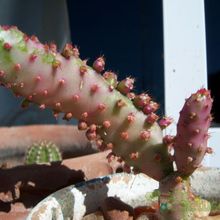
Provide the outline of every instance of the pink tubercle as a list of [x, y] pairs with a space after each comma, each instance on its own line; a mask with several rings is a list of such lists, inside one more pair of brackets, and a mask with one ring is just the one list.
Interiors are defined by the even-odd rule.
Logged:
[[31, 62], [34, 62], [36, 60], [37, 56], [36, 54], [31, 54], [29, 58], [30, 63]]
[[89, 138], [87, 139], [91, 141], [96, 139], [97, 137], [97, 135], [95, 131], [91, 131], [89, 128], [86, 133], [86, 137]]
[[134, 152], [129, 155], [129, 156], [131, 160], [137, 160], [139, 156], [139, 153], [138, 152]]
[[64, 116], [64, 120], [65, 118], [68, 122], [71, 118], [72, 120], [73, 115], [70, 111], [68, 114], [67, 112]]
[[111, 122], [109, 120], [105, 120], [103, 123], [103, 127], [105, 128], [109, 128], [111, 126]]
[[55, 106], [58, 108], [62, 107], [61, 106], [61, 104], [62, 103], [59, 102], [55, 103]]
[[145, 141], [148, 141], [150, 139], [151, 133], [150, 131], [146, 130], [142, 131], [140, 133], [140, 138]]
[[77, 94], [74, 94], [73, 96], [73, 100], [74, 102], [78, 102], [80, 98], [81, 97]]
[[99, 87], [97, 84], [93, 84], [90, 89], [91, 93], [96, 93], [98, 91]]
[[62, 86], [66, 83], [65, 79], [60, 79], [59, 81], [59, 85]]
[[152, 112], [153, 113], [150, 113], [147, 117], [145, 121], [149, 124], [152, 124], [156, 122], [159, 118], [159, 116]]
[[38, 82], [42, 80], [42, 77], [39, 75], [35, 77], [35, 80]]
[[100, 57], [98, 58], [94, 61], [93, 66], [94, 70], [98, 72], [98, 73], [102, 73], [100, 72], [104, 71], [105, 65], [105, 61], [103, 57]]
[[87, 71], [87, 67], [85, 65], [81, 65], [83, 66], [80, 66], [79, 71], [80, 71], [80, 75], [83, 76], [84, 76]]
[[162, 129], [164, 129], [170, 125], [173, 121], [174, 120], [170, 117], [163, 117], [161, 120], [160, 118], [159, 125], [161, 128]]
[[3, 48], [8, 51], [11, 50], [12, 46], [10, 43], [5, 42], [3, 45]]
[[5, 76], [5, 72], [2, 70], [0, 70], [0, 77], [4, 77]]
[[89, 128], [91, 132], [95, 132], [97, 128], [98, 127], [94, 124], [91, 124], [89, 127]]
[[135, 114], [133, 113], [129, 113], [127, 117], [128, 122], [131, 123], [135, 121]]
[[102, 103], [101, 103], [99, 104], [98, 105], [98, 111], [102, 112], [106, 110], [106, 105]]
[[14, 70], [17, 72], [21, 70], [21, 64], [18, 63], [14, 65]]
[[129, 136], [128, 132], [126, 131], [122, 132], [120, 134], [121, 139], [126, 140], [128, 140]]
[[84, 121], [79, 121], [78, 125], [78, 129], [81, 130], [86, 130], [88, 127], [87, 123]]
[[48, 90], [44, 90], [43, 93], [43, 95], [47, 96], [48, 94]]
[[88, 117], [88, 112], [85, 112], [81, 114], [82, 119], [87, 119]]

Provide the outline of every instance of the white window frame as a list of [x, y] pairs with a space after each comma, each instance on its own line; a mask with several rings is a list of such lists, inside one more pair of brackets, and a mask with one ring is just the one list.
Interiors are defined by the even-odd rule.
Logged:
[[[185, 99], [192, 93], [203, 87], [207, 88], [207, 67], [206, 46], [205, 15], [204, 0], [163, 0], [163, 21], [164, 43], [164, 73], [165, 95], [165, 114], [174, 118], [175, 122], [177, 122], [179, 116], [179, 112], [183, 105]], [[220, 146], [217, 145], [220, 143], [220, 128], [210, 128], [209, 132], [211, 136], [209, 140], [209, 146], [213, 148], [214, 152], [212, 155], [206, 157], [203, 163], [204, 166], [220, 167], [219, 157], [220, 159]], [[176, 134], [176, 129], [175, 125], [170, 127], [167, 131], [170, 134]]]

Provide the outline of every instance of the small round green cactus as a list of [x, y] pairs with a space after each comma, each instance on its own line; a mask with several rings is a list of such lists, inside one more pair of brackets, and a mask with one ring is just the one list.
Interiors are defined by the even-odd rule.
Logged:
[[42, 141], [42, 142], [32, 144], [29, 148], [26, 154], [25, 164], [37, 164], [48, 163], [57, 161], [61, 161], [62, 159], [61, 153], [60, 153], [59, 149], [54, 143], [46, 141]]

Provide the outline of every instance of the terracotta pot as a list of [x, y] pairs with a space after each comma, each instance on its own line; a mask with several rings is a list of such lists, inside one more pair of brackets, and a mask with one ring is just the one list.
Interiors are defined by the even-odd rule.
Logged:
[[8, 169], [0, 169], [0, 220], [8, 219], [6, 220], [13, 219], [13, 220], [22, 219], [27, 215], [31, 208], [48, 195], [57, 190], [67, 186], [73, 184], [94, 178], [105, 175], [111, 174], [113, 170], [106, 158], [110, 151], [105, 151], [107, 152], [98, 153], [76, 158], [64, 160], [62, 163], [54, 163], [51, 165], [33, 165], [19, 166]]
[[[34, 219], [37, 220], [49, 220], [54, 219], [61, 220], [66, 219], [81, 220], [85, 214], [97, 211], [108, 195], [109, 196], [116, 196], [126, 203], [133, 207], [149, 205], [153, 202], [152, 197], [150, 196], [153, 190], [158, 188], [158, 182], [142, 174], [136, 175], [121, 173], [95, 179], [90, 181], [65, 188], [54, 193], [38, 204], [31, 212], [27, 219], [28, 220]], [[218, 184], [220, 181], [220, 169], [214, 168], [206, 168], [204, 169], [199, 169], [191, 176], [192, 189], [196, 194], [209, 200], [214, 199], [220, 202], [220, 188]]]
[[0, 165], [6, 163], [11, 167], [13, 166], [22, 165], [24, 162], [24, 156], [27, 149], [32, 143], [44, 140], [51, 141], [58, 145], [62, 153], [63, 159], [68, 158], [85, 155], [97, 152], [96, 147], [91, 144], [86, 138], [84, 132], [78, 130], [77, 126], [67, 125], [31, 125], [27, 126], [7, 127], [1, 127], [0, 130], [1, 135], [0, 138]]

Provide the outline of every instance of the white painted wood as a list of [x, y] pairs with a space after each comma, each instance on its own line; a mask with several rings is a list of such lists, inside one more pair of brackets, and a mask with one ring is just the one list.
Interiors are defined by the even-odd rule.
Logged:
[[[207, 87], [207, 74], [206, 51], [205, 22], [204, 0], [163, 0], [163, 15], [164, 37], [164, 63], [165, 103], [165, 114], [174, 118], [175, 122], [177, 122], [179, 115], [179, 111], [182, 107], [185, 99], [192, 93], [202, 87]], [[220, 162], [216, 159], [220, 157], [220, 152], [217, 143], [220, 143], [220, 129], [216, 128], [217, 129], [211, 129], [212, 137], [210, 138], [210, 142], [215, 152], [214, 156], [207, 157], [203, 164], [207, 166], [220, 166]], [[176, 134], [176, 126], [172, 126], [166, 131], [170, 134]]]

